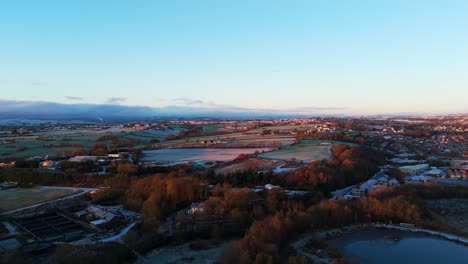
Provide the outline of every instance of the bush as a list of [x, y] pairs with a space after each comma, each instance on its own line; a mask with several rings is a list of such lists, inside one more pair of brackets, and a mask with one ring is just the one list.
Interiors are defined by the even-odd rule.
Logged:
[[189, 247], [193, 250], [206, 250], [211, 248], [209, 241], [205, 240], [202, 240], [198, 239], [194, 241], [192, 241], [189, 245]]

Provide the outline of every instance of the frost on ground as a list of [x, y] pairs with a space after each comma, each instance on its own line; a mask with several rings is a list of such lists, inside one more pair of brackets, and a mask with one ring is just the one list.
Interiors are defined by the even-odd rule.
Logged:
[[435, 200], [426, 200], [425, 202], [430, 209], [437, 214], [441, 221], [462, 231], [468, 233], [468, 199], [437, 199]]
[[143, 262], [148, 264], [153, 263], [169, 264], [178, 263], [205, 264], [210, 264], [215, 263], [221, 254], [223, 250], [230, 242], [223, 242], [216, 246], [211, 247], [210, 249], [198, 250], [194, 250], [190, 248], [190, 243], [184, 244], [179, 246], [165, 247], [155, 250], [150, 253], [144, 257]]

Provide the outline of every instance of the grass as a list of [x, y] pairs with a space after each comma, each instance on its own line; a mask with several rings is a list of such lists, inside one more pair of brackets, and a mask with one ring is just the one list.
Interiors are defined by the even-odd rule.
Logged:
[[258, 171], [268, 171], [269, 169], [273, 169], [272, 170], [285, 163], [285, 162], [276, 160], [256, 158], [251, 158], [246, 160], [245, 160], [231, 164], [221, 167], [220, 167], [215, 170], [215, 174], [221, 174], [234, 173], [240, 171], [244, 171], [250, 169]]
[[256, 134], [260, 133], [265, 130], [278, 131], [283, 132], [287, 131], [300, 130], [307, 130], [311, 128], [317, 126], [312, 124], [313, 125], [294, 125], [274, 126], [270, 126], [262, 127], [248, 131], [247, 133], [250, 134]]
[[224, 149], [222, 148], [191, 148], [187, 149], [181, 148], [176, 149], [161, 149], [155, 150], [143, 151], [143, 155], [140, 161], [170, 162], [193, 161], [230, 161], [234, 159], [241, 154], [252, 154], [256, 152], [270, 151], [272, 149], [266, 148], [239, 148], [241, 149], [233, 148]]
[[331, 153], [330, 149], [330, 145], [319, 145], [325, 143], [330, 143], [333, 145], [341, 144], [345, 144], [353, 146], [357, 146], [357, 144], [345, 142], [338, 141], [316, 140], [303, 140], [301, 143], [290, 146], [285, 147], [281, 149], [259, 155], [262, 158], [284, 160], [288, 161], [296, 158], [297, 161], [310, 162], [317, 160], [325, 159], [330, 157]]
[[233, 144], [238, 144], [247, 145], [256, 144], [255, 147], [259, 147], [259, 144], [264, 144], [264, 147], [271, 147], [271, 143], [272, 144], [280, 145], [278, 144], [287, 145], [291, 144], [295, 141], [294, 137], [290, 136], [271, 135], [265, 136], [260, 136], [256, 134], [246, 134], [237, 132], [235, 133], [226, 134], [215, 136], [217, 135], [207, 136], [193, 137], [162, 142], [159, 146], [162, 147], [175, 147], [192, 146], [196, 143], [202, 141], [206, 141], [213, 140], [218, 138], [222, 141], [230, 142], [228, 143]]
[[288, 161], [294, 159], [298, 161], [308, 162], [312, 162], [312, 161], [325, 159], [330, 157], [331, 153], [330, 146], [321, 146], [313, 144], [304, 144], [299, 144], [287, 147], [274, 151], [260, 154], [259, 157], [264, 158], [271, 159], [284, 160]]
[[102, 131], [86, 130], [73, 130], [69, 131], [52, 131], [37, 133], [25, 136], [0, 138], [0, 143], [4, 140], [11, 143], [4, 144], [0, 144], [0, 156], [13, 156], [17, 157], [39, 155], [44, 155], [69, 151], [79, 148], [90, 149], [100, 136], [104, 134]]
[[30, 206], [44, 202], [52, 201], [53, 200], [73, 194], [79, 192], [74, 190], [64, 189], [57, 189], [41, 188], [38, 187], [34, 188], [18, 188], [3, 190], [0, 191], [0, 210], [3, 212], [7, 212], [25, 207]]
[[208, 125], [203, 125], [202, 128], [202, 132], [209, 132], [224, 131], [224, 127], [226, 127], [222, 124], [210, 124]]

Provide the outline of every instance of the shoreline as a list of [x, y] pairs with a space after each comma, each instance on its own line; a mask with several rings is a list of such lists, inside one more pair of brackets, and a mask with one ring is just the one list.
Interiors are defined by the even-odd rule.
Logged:
[[326, 243], [328, 247], [324, 251], [335, 248], [328, 246], [327, 241], [337, 238], [359, 231], [374, 230], [397, 230], [407, 232], [422, 234], [448, 241], [468, 247], [468, 238], [456, 235], [428, 229], [404, 227], [397, 225], [374, 223], [370, 223], [368, 224], [360, 224], [347, 226], [339, 228], [320, 230], [310, 233], [295, 241], [291, 245], [296, 251], [298, 253], [311, 259], [316, 263], [328, 263], [332, 260], [329, 256], [323, 257], [312, 253], [305, 247], [311, 239], [317, 238], [322, 240]]
[[346, 226], [345, 227], [318, 231], [311, 234], [311, 235], [315, 235], [321, 239], [328, 240], [340, 237], [348, 233], [364, 230], [379, 229], [388, 229], [404, 231], [408, 232], [424, 234], [436, 237], [458, 243], [468, 246], [468, 238], [461, 236], [457, 235], [429, 229], [404, 227], [397, 225], [385, 224], [374, 223], [370, 224], [362, 224]]

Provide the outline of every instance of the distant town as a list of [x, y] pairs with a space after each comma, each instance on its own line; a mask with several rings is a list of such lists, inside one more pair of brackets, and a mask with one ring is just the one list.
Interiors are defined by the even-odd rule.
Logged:
[[[66, 262], [75, 254], [112, 260], [109, 252], [121, 252], [115, 256], [129, 262], [152, 263], [159, 259], [176, 264], [187, 258], [198, 264], [202, 259], [223, 263], [246, 263], [262, 257], [293, 263], [327, 263], [346, 260], [325, 243], [333, 235], [330, 230], [341, 227], [378, 228], [429, 231], [466, 245], [468, 210], [460, 209], [461, 215], [451, 212], [468, 204], [468, 143], [464, 140], [468, 133], [468, 115], [449, 115], [445, 116], [324, 117], [283, 119], [227, 120], [211, 118], [117, 122], [30, 120], [3, 120], [0, 126], [0, 253], [11, 258], [35, 258], [45, 263], [58, 260]], [[298, 234], [318, 231], [329, 230], [307, 242]], [[265, 227], [275, 231], [275, 239], [267, 241]], [[179, 250], [180, 254], [169, 254], [169, 250]], [[405, 195], [415, 196], [403, 203]], [[268, 247], [289, 249], [271, 251]], [[247, 244], [257, 246], [254, 252]], [[460, 199], [455, 204], [449, 199]]]

